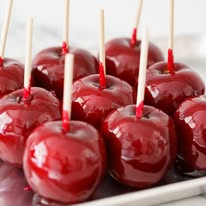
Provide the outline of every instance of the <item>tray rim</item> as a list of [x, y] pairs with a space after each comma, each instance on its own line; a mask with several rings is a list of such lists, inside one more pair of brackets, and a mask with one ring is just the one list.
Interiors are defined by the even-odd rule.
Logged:
[[156, 187], [140, 191], [130, 192], [125, 194], [117, 195], [116, 195], [112, 197], [107, 197], [100, 199], [78, 204], [75, 204], [75, 206], [111, 206], [136, 205], [137, 203], [142, 206], [149, 206], [166, 203], [171, 201], [178, 200], [185, 198], [191, 197], [202, 194], [206, 193], [206, 177], [199, 177], [201, 178], [197, 178], [190, 180], [186, 180], [181, 182], [173, 183], [166, 185]]

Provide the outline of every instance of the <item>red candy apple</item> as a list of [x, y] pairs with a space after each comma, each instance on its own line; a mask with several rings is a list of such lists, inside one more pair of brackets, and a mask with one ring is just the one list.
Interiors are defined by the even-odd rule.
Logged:
[[[197, 170], [202, 171], [205, 175], [206, 171], [206, 133], [206, 124], [205, 120], [206, 112], [206, 96], [201, 96], [197, 97], [191, 98], [185, 101], [180, 105], [175, 113], [174, 118], [179, 144], [179, 152], [178, 156], [182, 163], [181, 167], [183, 167], [183, 172], [187, 173], [191, 173]], [[186, 169], [184, 172], [184, 168]]]
[[21, 88], [23, 88], [24, 76], [24, 66], [19, 61], [12, 59], [8, 58], [4, 58], [2, 62], [0, 64], [0, 98], [6, 94], [7, 94]]
[[146, 87], [145, 96], [145, 104], [151, 105], [156, 107], [162, 110], [168, 114], [173, 115], [180, 103], [184, 101], [187, 98], [204, 94], [205, 88], [204, 82], [203, 82], [198, 74], [184, 64], [180, 63], [174, 63], [174, 71], [172, 75], [168, 68], [167, 62], [160, 62], [151, 66], [147, 71]]
[[98, 131], [90, 125], [86, 123], [78, 121], [70, 121], [70, 130], [66, 133], [62, 128], [62, 121], [57, 121], [55, 122], [48, 122], [35, 129], [30, 135], [26, 145], [23, 162], [25, 175], [29, 184], [36, 193], [47, 199], [67, 204], [79, 202], [86, 200], [93, 194], [100, 182], [105, 172], [106, 164], [105, 148], [104, 145], [103, 140]]
[[[65, 55], [62, 51], [62, 47], [51, 47], [53, 48], [49, 48], [42, 51], [37, 54], [33, 61], [33, 74], [32, 74], [36, 83], [36, 85], [44, 88], [50, 91], [55, 91], [56, 94], [58, 98], [62, 99], [63, 91], [64, 68], [64, 65]], [[98, 72], [98, 64], [96, 58], [89, 52], [85, 50], [69, 47], [69, 53], [73, 54], [75, 55], [74, 68], [74, 74], [73, 79], [74, 81], [82, 77], [89, 75], [94, 74]]]
[[176, 155], [176, 139], [174, 126], [172, 121], [169, 116], [160, 110], [150, 106], [144, 106], [141, 119], [136, 117], [136, 105], [130, 105], [128, 106], [119, 108], [108, 115], [102, 125], [101, 130], [108, 149], [108, 169], [113, 178], [125, 185], [140, 188], [146, 188], [157, 184], [165, 175], [173, 162]]
[[174, 1], [172, 0], [170, 3], [170, 22], [169, 24], [170, 28], [169, 32], [168, 51], [168, 62], [160, 62], [153, 65], [149, 68], [147, 72], [147, 76], [145, 96], [145, 104], [151, 105], [156, 107], [162, 110], [168, 114], [173, 115], [180, 103], [184, 101], [187, 98], [197, 96], [204, 94], [205, 86], [199, 75], [192, 70], [184, 64], [175, 62], [174, 59], [173, 49], [174, 47]]
[[13, 1], [8, 1], [8, 7], [3, 25], [2, 30], [0, 41], [0, 98], [4, 95], [21, 88], [23, 87], [24, 67], [19, 61], [12, 59], [3, 57], [6, 55], [4, 55], [6, 47], [7, 36], [9, 28], [11, 13], [12, 11]]
[[33, 129], [44, 122], [59, 119], [61, 118], [61, 105], [59, 104], [59, 100], [46, 90], [41, 88], [32, 88], [30, 97], [24, 101], [23, 98], [23, 89], [18, 90], [7, 95], [3, 97], [0, 101], [0, 126], [1, 124], [0, 133], [0, 158], [7, 162], [17, 166], [21, 166], [22, 162], [22, 158], [25, 144], [28, 136]]
[[102, 122], [108, 113], [117, 108], [123, 106], [134, 103], [133, 90], [131, 86], [127, 82], [123, 81], [118, 78], [108, 75], [106, 75], [107, 67], [105, 66], [104, 29], [104, 10], [100, 10], [100, 43], [99, 54], [100, 52], [99, 59], [99, 74], [90, 75], [74, 82], [73, 86], [72, 97], [72, 117], [73, 119], [85, 121], [91, 124], [97, 128], [99, 128]]
[[105, 88], [101, 88], [99, 81], [100, 75], [96, 74], [92, 75], [83, 78], [74, 82], [73, 86], [72, 101], [73, 101], [72, 106], [72, 118], [78, 120], [86, 121], [96, 127], [99, 128], [102, 122], [108, 113], [115, 109], [119, 107], [128, 105], [134, 103], [133, 95], [133, 91], [131, 86], [125, 82], [113, 76], [107, 75], [106, 78], [107, 83]]
[[26, 145], [23, 162], [25, 175], [29, 184], [34, 191], [43, 198], [47, 205], [53, 204], [53, 201], [67, 204], [79, 202], [86, 200], [93, 194], [103, 177], [106, 169], [106, 153], [103, 140], [99, 132], [92, 126], [84, 122], [70, 120], [72, 93], [72, 83], [74, 59], [74, 55], [70, 54], [66, 54], [65, 58], [64, 81], [64, 87], [62, 121], [56, 121], [44, 123], [35, 129], [30, 135]]
[[98, 72], [98, 66], [96, 58], [88, 51], [71, 47], [69, 41], [69, 8], [70, 8], [69, 4], [69, 0], [65, 0], [65, 7], [64, 5], [65, 11], [64, 15], [65, 17], [64, 23], [63, 42], [62, 47], [56, 47], [48, 48], [43, 50], [37, 54], [33, 61], [33, 75], [36, 82], [36, 85], [44, 88], [50, 91], [55, 91], [58, 98], [62, 99], [63, 93], [64, 68], [65, 55], [68, 53], [75, 55], [74, 68], [74, 72], [73, 79], [74, 81], [78, 79]]
[[[140, 54], [140, 50], [142, 42], [138, 39], [139, 26], [141, 15], [142, 8], [143, 4], [143, 0], [139, 0], [138, 2], [137, 9], [137, 14], [134, 25], [131, 38], [117, 38], [113, 39], [106, 43], [105, 49], [106, 53], [106, 56], [107, 74], [115, 76], [127, 82], [133, 87], [136, 89], [136, 85], [135, 85], [139, 72]], [[148, 52], [148, 56], [147, 67], [159, 61], [163, 61], [164, 59], [163, 55], [161, 51], [158, 47], [151, 43], [149, 43]]]
[[[115, 76], [127, 82], [136, 89], [135, 84], [139, 73], [140, 51], [141, 45], [141, 41], [138, 40], [135, 44], [132, 44], [130, 38], [116, 38], [106, 43], [105, 47], [106, 55], [106, 60], [107, 74]], [[149, 43], [148, 61], [147, 65], [148, 67], [157, 62], [162, 61], [164, 60], [163, 55], [159, 48], [154, 45], [155, 44]]]

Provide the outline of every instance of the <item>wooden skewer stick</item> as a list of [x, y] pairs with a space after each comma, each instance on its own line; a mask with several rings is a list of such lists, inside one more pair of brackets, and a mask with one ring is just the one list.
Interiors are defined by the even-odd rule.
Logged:
[[32, 45], [33, 27], [33, 19], [31, 16], [28, 20], [27, 24], [26, 39], [26, 47], [25, 62], [24, 79], [24, 90], [23, 99], [26, 100], [30, 97], [31, 93], [31, 81], [30, 83], [31, 77], [32, 59]]
[[105, 37], [104, 22], [104, 11], [102, 8], [100, 11], [100, 37], [99, 35], [100, 41], [99, 39], [100, 45], [100, 62], [102, 62], [104, 70], [104, 73], [106, 69], [105, 60]]
[[136, 44], [138, 38], [138, 34], [137, 29], [138, 31], [141, 15], [143, 3], [143, 0], [139, 0], [137, 9], [137, 13], [136, 20], [132, 35], [131, 40], [131, 44], [134, 45]]
[[69, 41], [69, 18], [70, 4], [70, 0], [65, 0], [65, 14], [64, 27], [63, 38], [62, 53], [64, 54], [68, 53]]
[[174, 58], [173, 54], [174, 46], [174, 0], [170, 0], [170, 11], [169, 22], [170, 20], [169, 27], [169, 31], [168, 48], [168, 69], [169, 71], [173, 76], [174, 72]]
[[64, 131], [67, 132], [69, 131], [70, 125], [71, 114], [72, 96], [72, 89], [73, 75], [74, 59], [74, 55], [72, 54], [66, 54], [65, 59], [64, 79], [64, 86], [63, 103], [63, 107], [62, 122], [62, 126]]
[[173, 50], [174, 48], [174, 0], [170, 0], [170, 15], [169, 20], [170, 18], [169, 22], [170, 20], [169, 27], [169, 34], [168, 49], [169, 49]]
[[3, 26], [2, 33], [0, 41], [0, 56], [1, 60], [3, 60], [5, 51], [6, 42], [7, 40], [8, 30], [10, 22], [12, 8], [13, 4], [13, 0], [9, 0], [8, 10], [7, 11], [5, 19]]
[[143, 36], [142, 41], [141, 48], [139, 72], [137, 95], [136, 108], [136, 116], [137, 118], [141, 118], [143, 113], [144, 101], [145, 88], [146, 76], [147, 65], [148, 55], [148, 46], [149, 42], [148, 35], [148, 29], [146, 28], [144, 28], [143, 32]]
[[105, 54], [105, 38], [104, 21], [104, 11], [102, 8], [100, 11], [100, 27], [99, 42], [100, 46], [99, 44], [99, 68], [100, 82], [100, 86], [101, 88], [105, 88], [106, 86], [106, 71]]

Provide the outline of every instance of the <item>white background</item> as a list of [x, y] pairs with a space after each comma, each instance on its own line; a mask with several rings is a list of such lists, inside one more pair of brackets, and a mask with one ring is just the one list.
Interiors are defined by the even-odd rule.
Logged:
[[[138, 0], [71, 0], [70, 35], [70, 42], [73, 44], [83, 48], [94, 47], [98, 44], [98, 16], [100, 7], [105, 7], [105, 16], [106, 40], [116, 36], [130, 36], [135, 21], [137, 5]], [[35, 21], [34, 30], [34, 53], [45, 47], [50, 46], [58, 45], [61, 43], [64, 14], [64, 0], [14, 0], [13, 12], [8, 39], [8, 44], [6, 52], [14, 56], [23, 56], [24, 50], [25, 28], [26, 21], [29, 16], [33, 16]], [[206, 16], [206, 1], [200, 0], [175, 0], [175, 32], [176, 36], [182, 35], [199, 34], [206, 34], [206, 26], [205, 22]], [[155, 37], [167, 36], [168, 32], [169, 0], [145, 0], [144, 2], [140, 27], [140, 31], [143, 25], [147, 25], [150, 29], [150, 35], [152, 39]], [[7, 6], [8, 0], [0, 0], [0, 31], [1, 31], [3, 19]]]

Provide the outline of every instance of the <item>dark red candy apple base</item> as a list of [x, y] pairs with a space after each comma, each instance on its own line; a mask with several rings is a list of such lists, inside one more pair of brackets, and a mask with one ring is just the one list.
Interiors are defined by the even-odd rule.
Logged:
[[101, 89], [99, 81], [99, 74], [94, 74], [96, 75], [91, 75], [83, 78], [74, 82], [73, 86], [72, 103], [72, 119], [84, 121], [89, 123], [97, 128], [99, 128], [102, 122], [105, 118], [108, 113], [115, 109], [119, 107], [128, 105], [134, 103], [134, 96], [132, 87], [128, 83], [110, 75], [106, 75], [106, 87]]
[[[38, 53], [35, 57], [33, 61], [33, 70], [32, 74], [35, 80], [36, 84], [36, 86], [39, 86], [44, 88], [50, 91], [55, 91], [56, 94], [58, 98], [62, 99], [63, 91], [64, 68], [64, 63], [65, 55], [62, 51], [62, 47], [51, 47], [53, 48], [48, 48]], [[71, 53], [75, 55], [74, 67], [74, 75], [73, 79], [74, 81], [83, 77], [86, 76], [93, 74], [98, 73], [98, 63], [95, 57], [88, 51], [71, 47], [69, 49], [69, 53]]]
[[28, 100], [24, 101], [23, 98], [23, 93], [24, 89], [17, 90], [3, 97], [0, 101], [0, 122], [1, 126], [0, 133], [0, 158], [16, 166], [22, 166], [22, 160], [25, 143], [30, 133], [34, 128], [47, 121], [57, 120], [61, 118], [61, 105], [59, 102], [59, 100], [46, 90], [41, 88], [35, 88], [33, 87], [31, 91], [31, 95]]
[[200, 96], [198, 97], [191, 98], [185, 101], [180, 105], [175, 113], [174, 118], [177, 133], [179, 142], [179, 151], [178, 158], [176, 166], [177, 169], [184, 174], [190, 175], [195, 177], [202, 176], [206, 174], [206, 123], [205, 119], [206, 117], [206, 96]]
[[58, 121], [56, 122], [49, 122], [42, 125], [37, 128], [32, 132], [27, 141], [23, 160], [24, 166], [24, 173], [29, 184], [35, 192], [43, 197], [60, 202], [69, 204], [70, 203], [75, 203], [84, 201], [91, 197], [96, 190], [104, 176], [106, 171], [106, 151], [103, 140], [99, 132], [92, 126], [84, 122], [76, 121], [70, 121], [70, 130], [67, 132], [63, 131], [62, 126], [62, 121]]
[[24, 76], [24, 65], [19, 62], [19, 61], [12, 59], [8, 58], [4, 58], [2, 62], [0, 64], [0, 98], [6, 94], [17, 90], [23, 88]]
[[[131, 44], [131, 39], [129, 38], [117, 38], [107, 42], [105, 46], [106, 58], [106, 62], [107, 74], [117, 77], [125, 81], [135, 88], [136, 90], [136, 83], [139, 72], [140, 52], [141, 45], [141, 41], [137, 41], [136, 45]], [[157, 62], [165, 60], [164, 59], [163, 55], [160, 49], [153, 44], [151, 43], [149, 44], [148, 57], [148, 63], [147, 67], [148, 67]]]
[[150, 187], [158, 183], [162, 179], [164, 178], [169, 169], [172, 165], [176, 156], [176, 137], [173, 123], [169, 116], [160, 110], [150, 106], [144, 106], [143, 114], [141, 118], [136, 117], [136, 105], [130, 105], [128, 106], [119, 108], [108, 115], [102, 125], [101, 130], [107, 146], [108, 152], [108, 170], [112, 177], [121, 183], [125, 185], [142, 189]]

